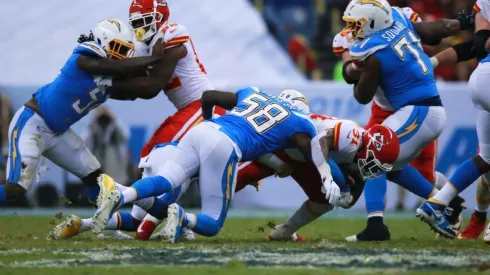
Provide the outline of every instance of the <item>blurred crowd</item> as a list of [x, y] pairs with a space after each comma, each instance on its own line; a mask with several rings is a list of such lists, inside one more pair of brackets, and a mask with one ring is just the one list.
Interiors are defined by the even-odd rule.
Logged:
[[[250, 0], [257, 9], [261, 12], [269, 30], [288, 53], [297, 66], [309, 79], [343, 81], [341, 74], [342, 64], [332, 51], [332, 41], [334, 37], [344, 26], [342, 19], [343, 12], [350, 0]], [[430, 21], [441, 18], [453, 18], [462, 10], [471, 11], [476, 0], [389, 0], [391, 6], [410, 7], [425, 21]], [[474, 60], [458, 64], [456, 67], [438, 67], [435, 71], [436, 79], [447, 81], [466, 81], [477, 64]], [[469, 39], [473, 33], [467, 31], [462, 31], [456, 36], [445, 39], [436, 47], [425, 47], [426, 52], [431, 56], [455, 44]]]

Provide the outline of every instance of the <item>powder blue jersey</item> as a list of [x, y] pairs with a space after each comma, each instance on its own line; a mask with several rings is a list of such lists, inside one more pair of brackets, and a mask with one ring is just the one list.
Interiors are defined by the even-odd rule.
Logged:
[[439, 95], [437, 89], [430, 59], [424, 52], [421, 45], [420, 40], [411, 22], [398, 7], [392, 7], [393, 18], [394, 22], [392, 26], [357, 42], [351, 49], [352, 58], [358, 60], [364, 60], [373, 55], [377, 57], [381, 63], [381, 73], [379, 81], [379, 85], [383, 89], [385, 97], [395, 110]]
[[306, 114], [301, 112], [288, 103], [278, 98], [263, 92], [257, 88], [250, 87], [237, 91], [238, 99], [238, 105], [229, 113], [211, 121], [223, 127], [219, 129], [232, 139], [240, 149], [242, 153], [242, 161], [254, 160], [267, 153], [286, 147], [289, 139], [293, 135], [299, 133], [304, 133], [313, 138], [316, 134], [316, 129], [311, 120]]
[[114, 90], [98, 83], [104, 78], [92, 75], [78, 68], [76, 62], [80, 56], [85, 55], [106, 58], [107, 55], [104, 49], [96, 42], [84, 42], [77, 46], [67, 61], [54, 81], [42, 87], [33, 94], [38, 103], [41, 115], [48, 126], [53, 132], [61, 133], [65, 131], [73, 124], [85, 116], [88, 112], [106, 101]]

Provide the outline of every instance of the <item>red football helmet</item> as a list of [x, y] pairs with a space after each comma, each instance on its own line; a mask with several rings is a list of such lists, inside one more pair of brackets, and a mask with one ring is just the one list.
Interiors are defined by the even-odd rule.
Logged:
[[377, 124], [373, 126], [363, 133], [362, 138], [362, 145], [358, 155], [358, 164], [361, 174], [365, 179], [377, 177], [384, 173], [391, 171], [393, 164], [398, 157], [400, 149], [399, 139], [393, 130], [385, 126]]
[[153, 36], [160, 28], [162, 26], [167, 23], [170, 13], [167, 2], [166, 0], [133, 0], [129, 9], [129, 19], [130, 23], [134, 30], [136, 39], [141, 42], [146, 42], [150, 40]]

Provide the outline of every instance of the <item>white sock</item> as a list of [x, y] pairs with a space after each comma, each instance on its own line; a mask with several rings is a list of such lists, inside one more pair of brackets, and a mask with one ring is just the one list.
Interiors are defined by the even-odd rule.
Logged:
[[368, 212], [367, 217], [368, 219], [372, 217], [384, 217], [384, 212], [382, 211], [377, 211], [369, 213]]
[[186, 211], [185, 216], [188, 222], [186, 226], [186, 228], [190, 229], [194, 228], [197, 222], [197, 217], [196, 215], [192, 213], [187, 213]]
[[292, 233], [296, 231], [315, 220], [319, 217], [333, 209], [333, 206], [329, 204], [321, 204], [313, 202], [306, 200], [301, 206], [287, 221], [288, 228], [291, 229]]
[[123, 189], [122, 193], [124, 197], [124, 204], [135, 201], [137, 197], [137, 193], [135, 189], [133, 188], [128, 188], [124, 190]]
[[116, 189], [120, 191], [121, 192], [122, 192], [127, 189], [131, 187], [129, 187], [125, 186], [118, 183], [116, 183]]
[[441, 173], [437, 171], [435, 173], [436, 175], [435, 184], [434, 184], [437, 189], [440, 190], [441, 190], [446, 183], [447, 181], [446, 177]]
[[81, 225], [79, 229], [79, 233], [81, 233], [87, 231], [91, 229], [92, 221], [93, 223], [92, 218], [87, 218], [89, 219], [82, 219], [81, 221]]
[[105, 229], [108, 230], [114, 230], [118, 229], [119, 219], [120, 221], [119, 214], [119, 213], [115, 212], [117, 213], [113, 213], [109, 220], [107, 225]]
[[434, 203], [441, 204], [447, 206], [452, 199], [457, 196], [458, 192], [456, 190], [449, 181], [444, 186], [439, 192], [429, 199], [429, 201]]
[[490, 201], [490, 191], [487, 184], [486, 183], [485, 179], [482, 177], [480, 177], [477, 182], [476, 199], [476, 203], [475, 210], [479, 212], [487, 212], [489, 207]]

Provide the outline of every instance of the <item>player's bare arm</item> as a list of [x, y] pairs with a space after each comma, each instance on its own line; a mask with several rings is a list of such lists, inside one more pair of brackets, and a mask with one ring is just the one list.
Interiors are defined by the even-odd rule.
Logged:
[[428, 22], [413, 22], [412, 24], [415, 30], [420, 37], [423, 43], [429, 45], [435, 45], [439, 44], [442, 39], [456, 34], [461, 30], [464, 30], [473, 27], [475, 22], [474, 14], [466, 14], [463, 12], [459, 12], [457, 19], [439, 19], [434, 21]]
[[91, 74], [108, 76], [121, 77], [144, 71], [150, 66], [162, 60], [164, 58], [162, 40], [154, 44], [153, 51], [155, 54], [151, 55], [153, 56], [120, 59], [97, 58], [86, 56], [80, 56], [77, 61], [77, 66], [81, 69]]
[[165, 54], [159, 63], [154, 64], [148, 76], [141, 77], [127, 78], [115, 80], [113, 82], [113, 86], [117, 88], [122, 93], [128, 94], [131, 96], [144, 99], [150, 99], [158, 95], [167, 85], [176, 67], [179, 60], [187, 54], [186, 48], [182, 45], [165, 50]]
[[358, 83], [354, 87], [354, 96], [360, 104], [368, 104], [373, 98], [379, 85], [379, 77], [381, 69], [381, 64], [379, 60], [376, 56], [369, 56], [365, 62], [364, 69], [360, 77]]
[[452, 65], [456, 63], [469, 60], [477, 57], [477, 50], [480, 58], [484, 57], [490, 48], [490, 43], [488, 43], [488, 38], [490, 35], [490, 22], [483, 17], [480, 13], [476, 13], [475, 18], [475, 36], [470, 40], [460, 43], [448, 48], [431, 58], [431, 62], [434, 68], [441, 65], [444, 66]]
[[208, 90], [203, 93], [201, 99], [202, 117], [205, 119], [211, 119], [213, 112], [213, 107], [218, 106], [223, 108], [227, 110], [230, 110], [236, 106], [238, 102], [238, 98], [236, 93], [219, 91], [215, 90]]

